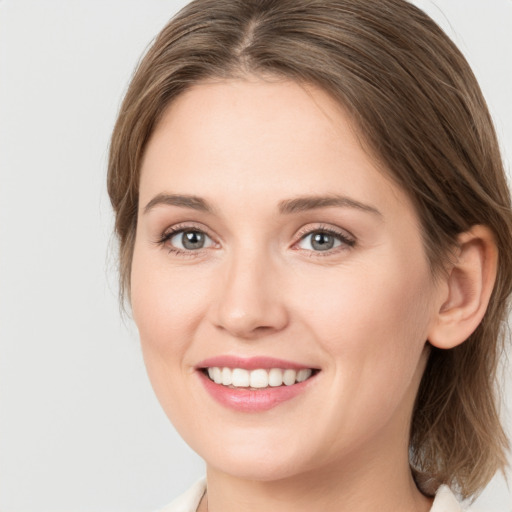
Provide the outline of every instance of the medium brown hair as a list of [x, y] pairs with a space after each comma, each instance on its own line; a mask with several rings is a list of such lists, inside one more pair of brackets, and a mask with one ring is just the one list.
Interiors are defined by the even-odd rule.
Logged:
[[124, 99], [112, 137], [108, 175], [108, 190], [116, 216], [115, 228], [120, 242], [120, 267], [121, 293], [129, 294], [131, 265], [137, 222], [138, 194], [141, 161], [147, 142], [167, 105], [182, 92], [200, 81], [258, 75], [289, 79], [319, 86], [349, 110], [363, 142], [388, 173], [412, 199], [421, 222], [426, 253], [436, 276], [458, 235], [479, 223], [492, 229], [499, 252], [498, 276], [487, 312], [479, 327], [462, 345], [450, 350], [432, 349], [415, 404], [410, 435], [410, 461], [415, 474], [454, 487], [464, 498], [477, 494], [498, 470], [506, 466], [507, 440], [498, 416], [496, 376], [512, 283], [512, 228], [510, 198], [494, 128], [479, 86], [466, 60], [448, 37], [423, 11], [402, 0], [198, 0], [189, 4], [162, 30], [138, 67]]

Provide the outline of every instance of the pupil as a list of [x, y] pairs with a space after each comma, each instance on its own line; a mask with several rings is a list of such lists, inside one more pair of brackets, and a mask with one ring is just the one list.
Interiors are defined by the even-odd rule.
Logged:
[[313, 236], [312, 243], [312, 247], [317, 250], [322, 251], [328, 250], [332, 248], [334, 244], [334, 239], [331, 235], [324, 233], [318, 233]]
[[183, 233], [182, 240], [183, 247], [187, 249], [198, 249], [203, 247], [204, 243], [204, 234], [196, 231], [191, 231]]

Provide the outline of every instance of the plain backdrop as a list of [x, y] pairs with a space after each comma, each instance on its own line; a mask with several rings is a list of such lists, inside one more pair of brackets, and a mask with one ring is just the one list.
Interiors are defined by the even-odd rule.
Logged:
[[[156, 34], [185, 1], [167, 0], [0, 0], [0, 505], [1, 512], [146, 512], [164, 505], [204, 473], [203, 463], [179, 438], [160, 409], [146, 378], [135, 328], [130, 320], [121, 319], [117, 302], [116, 273], [111, 211], [105, 190], [106, 159], [110, 134], [122, 96], [136, 62]], [[438, 0], [417, 2], [445, 28], [466, 55], [478, 77], [494, 118], [510, 173], [512, 152], [512, 0]], [[512, 511], [511, 493], [504, 479], [498, 476], [477, 503], [477, 508], [497, 512]], [[509, 390], [506, 400], [512, 406], [512, 394]]]

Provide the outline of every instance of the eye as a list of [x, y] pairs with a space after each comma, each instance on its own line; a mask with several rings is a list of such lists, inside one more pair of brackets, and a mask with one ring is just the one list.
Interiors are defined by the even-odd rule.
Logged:
[[213, 246], [214, 244], [213, 240], [203, 231], [196, 229], [192, 229], [184, 229], [174, 230], [164, 236], [162, 242], [170, 246], [171, 251], [182, 252], [195, 251], [207, 248]]
[[179, 249], [186, 250], [193, 250], [202, 249], [209, 246], [213, 244], [213, 241], [203, 232], [196, 230], [187, 230], [179, 232], [172, 236], [169, 240], [170, 244]]
[[344, 246], [351, 247], [355, 245], [355, 241], [346, 234], [329, 229], [322, 228], [310, 231], [302, 236], [298, 244], [300, 249], [318, 252], [324, 252]]

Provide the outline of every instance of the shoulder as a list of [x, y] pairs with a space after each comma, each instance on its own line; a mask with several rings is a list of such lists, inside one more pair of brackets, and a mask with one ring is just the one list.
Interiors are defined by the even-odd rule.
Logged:
[[184, 493], [177, 498], [164, 508], [157, 512], [196, 512], [197, 508], [206, 489], [206, 482], [205, 478], [198, 481]]
[[449, 487], [445, 485], [441, 485], [437, 491], [433, 505], [430, 512], [470, 512], [468, 509], [464, 508], [461, 504], [457, 499], [452, 491]]
[[[164, 508], [157, 512], [196, 512], [197, 508], [206, 489], [206, 481], [203, 477], [185, 492]], [[464, 509], [448, 486], [442, 485], [436, 493], [435, 499], [430, 512], [470, 512], [468, 509]]]

